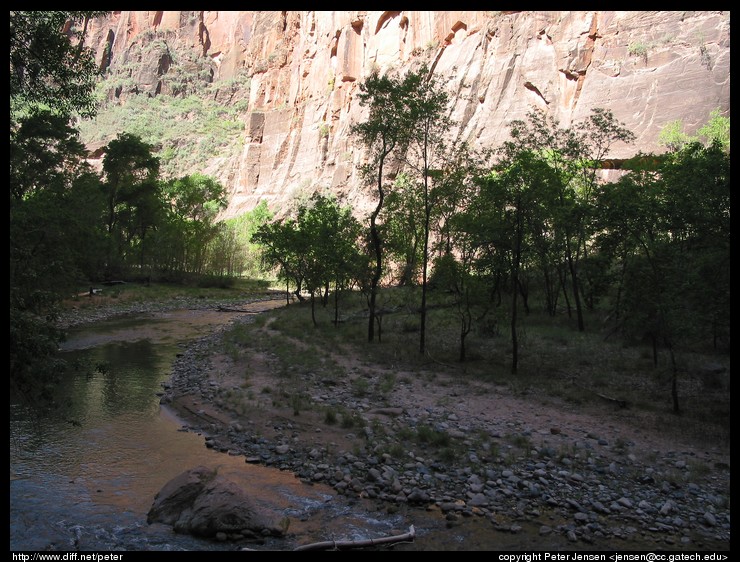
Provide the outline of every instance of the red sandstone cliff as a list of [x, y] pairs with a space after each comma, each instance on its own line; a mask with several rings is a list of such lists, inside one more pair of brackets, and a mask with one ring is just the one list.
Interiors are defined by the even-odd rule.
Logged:
[[[169, 78], [173, 65], [185, 63], [170, 56], [168, 48], [189, 49], [195, 59], [208, 63], [209, 79], [216, 84], [245, 72], [251, 77], [247, 91], [218, 92], [224, 103], [248, 99], [248, 109], [244, 114], [244, 149], [238, 157], [214, 160], [206, 172], [218, 178], [231, 192], [228, 217], [249, 210], [263, 197], [276, 206], [288, 200], [295, 191], [327, 187], [360, 209], [369, 203], [355, 175], [361, 152], [348, 139], [349, 128], [361, 115], [355, 92], [372, 68], [403, 70], [420, 61], [428, 62], [444, 80], [455, 102], [450, 113], [459, 125], [449, 134], [495, 147], [508, 136], [508, 121], [524, 117], [531, 106], [546, 109], [564, 125], [585, 118], [593, 107], [606, 107], [638, 137], [634, 146], [617, 148], [611, 157], [628, 157], [638, 150], [662, 152], [656, 141], [662, 125], [681, 118], [690, 133], [705, 122], [715, 107], [730, 115], [730, 12], [485, 12], [389, 12], [369, 11], [321, 12], [155, 11], [149, 12], [117, 12], [94, 23], [88, 40], [96, 47], [101, 67], [137, 64], [131, 89], [112, 92], [123, 104], [132, 91], [154, 95], [176, 91]], [[134, 61], [132, 46], [150, 41], [153, 36], [164, 37], [165, 47], [156, 57]]]

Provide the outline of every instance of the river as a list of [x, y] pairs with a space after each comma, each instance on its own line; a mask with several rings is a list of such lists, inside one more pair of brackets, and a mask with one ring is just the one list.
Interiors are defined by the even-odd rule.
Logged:
[[[57, 388], [57, 400], [63, 407], [52, 415], [10, 399], [10, 551], [159, 551], [285, 550], [319, 541], [362, 541], [406, 532], [412, 524], [417, 533], [415, 542], [396, 545], [396, 550], [475, 550], [482, 551], [651, 549], [655, 543], [606, 539], [597, 544], [573, 543], [559, 533], [542, 536], [537, 521], [517, 521], [519, 533], [497, 532], [485, 518], [475, 517], [453, 524], [437, 513], [405, 509], [391, 515], [371, 503], [348, 499], [327, 485], [303, 483], [292, 474], [279, 469], [246, 463], [244, 457], [224, 453], [205, 447], [203, 436], [183, 429], [183, 422], [159, 402], [164, 383], [170, 379], [173, 362], [188, 343], [234, 320], [237, 314], [206, 310], [177, 310], [127, 315], [72, 329], [60, 352], [77, 367]], [[290, 522], [287, 536], [256, 543], [217, 542], [174, 533], [168, 525], [147, 524], [147, 514], [158, 491], [171, 479], [187, 469], [202, 465], [213, 469], [245, 488], [258, 504], [273, 514], [276, 520], [287, 518]], [[553, 512], [547, 519], [550, 525], [565, 523]]]
[[[403, 522], [388, 516], [379, 520], [371, 513], [332, 500], [335, 494], [330, 487], [303, 484], [291, 474], [279, 470], [245, 463], [244, 457], [232, 456], [206, 448], [202, 436], [182, 430], [182, 422], [158, 402], [163, 383], [170, 377], [172, 363], [187, 342], [233, 319], [235, 315], [216, 311], [179, 310], [120, 317], [72, 329], [60, 352], [78, 367], [58, 386], [57, 399], [63, 408], [52, 415], [10, 400], [10, 551], [66, 550], [233, 550], [240, 545], [204, 540], [172, 532], [169, 526], [147, 523], [146, 516], [161, 486], [186, 469], [201, 465], [210, 467], [251, 491], [255, 501], [278, 516], [291, 519], [288, 546], [308, 543], [331, 521], [342, 520], [336, 540], [359, 540], [371, 533], [380, 537]], [[281, 542], [263, 543], [262, 548], [281, 549]]]

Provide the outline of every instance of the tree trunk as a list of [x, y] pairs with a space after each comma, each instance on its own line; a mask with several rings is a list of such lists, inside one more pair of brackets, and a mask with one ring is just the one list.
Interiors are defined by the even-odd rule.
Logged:
[[512, 299], [511, 322], [512, 354], [512, 366], [511, 370], [512, 374], [516, 374], [518, 369], [518, 348], [517, 325], [517, 301], [519, 292], [518, 288], [519, 282], [519, 269], [521, 257], [522, 232], [521, 215], [521, 201], [518, 197], [516, 216], [517, 223], [516, 227], [514, 251], [512, 270]]
[[315, 291], [312, 290], [310, 293], [311, 307], [311, 311], [312, 321], [315, 328], [317, 324], [317, 323], [315, 315]]
[[671, 393], [673, 405], [673, 412], [677, 415], [681, 413], [677, 388], [678, 378], [678, 369], [673, 348], [670, 342], [665, 341], [670, 353], [672, 367], [671, 388]]
[[569, 319], [572, 317], [572, 309], [570, 301], [568, 294], [567, 285], [566, 279], [561, 266], [558, 266], [558, 273], [563, 294], [564, 299], [566, 304], [566, 308]]
[[528, 287], [526, 287], [524, 283], [521, 282], [521, 278], [518, 281], [519, 290], [522, 297], [525, 314], [529, 315], [530, 311], [528, 303]]
[[427, 254], [428, 250], [428, 225], [429, 221], [427, 212], [425, 223], [424, 245], [423, 243], [422, 284], [421, 306], [420, 315], [420, 353], [424, 354], [425, 350], [426, 328], [427, 306], [427, 284], [428, 262]]
[[369, 315], [368, 332], [368, 341], [373, 343], [374, 339], [376, 299], [380, 279], [382, 275], [382, 244], [376, 222], [378, 216], [382, 208], [384, 199], [384, 194], [382, 185], [383, 161], [381, 158], [378, 171], [378, 188], [379, 198], [378, 203], [370, 218], [370, 233], [376, 259], [375, 268], [370, 285]]
[[472, 324], [472, 319], [469, 312], [466, 312], [461, 320], [460, 346], [459, 361], [462, 363], [464, 363], [466, 359], [466, 336], [470, 333]]
[[577, 269], [575, 262], [570, 251], [568, 250], [567, 258], [572, 284], [572, 289], [575, 305], [577, 318], [578, 328], [581, 332], [585, 331], [585, 326], [580, 295], [580, 289], [578, 284]]
[[335, 283], [334, 306], [334, 325], [338, 327], [339, 321], [339, 311], [338, 313], [339, 305], [339, 293], [340, 287], [339, 283]]

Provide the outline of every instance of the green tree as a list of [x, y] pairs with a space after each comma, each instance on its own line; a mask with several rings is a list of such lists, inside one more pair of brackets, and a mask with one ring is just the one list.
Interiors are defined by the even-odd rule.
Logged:
[[266, 200], [262, 199], [252, 210], [237, 217], [225, 221], [233, 231], [235, 238], [234, 242], [243, 256], [243, 264], [237, 271], [242, 274], [253, 277], [260, 275], [259, 258], [259, 246], [251, 241], [253, 236], [259, 228], [271, 221], [274, 217], [274, 213], [270, 210]]
[[358, 243], [361, 231], [361, 226], [348, 207], [341, 207], [333, 195], [326, 195], [316, 192], [306, 201], [299, 202], [293, 218], [287, 218], [264, 225], [258, 229], [252, 239], [262, 246], [264, 265], [279, 268], [279, 278], [287, 281], [292, 280], [297, 287], [296, 294], [300, 297], [302, 288], [310, 293], [313, 323], [317, 324], [315, 313], [316, 296], [323, 293], [322, 304], [327, 305], [331, 285], [334, 284], [334, 323], [338, 324], [339, 293], [356, 278], [358, 269], [364, 265]]
[[579, 332], [586, 330], [583, 312], [581, 278], [579, 270], [582, 259], [588, 256], [589, 246], [593, 233], [591, 215], [594, 207], [593, 194], [599, 182], [597, 173], [601, 162], [608, 154], [613, 145], [618, 142], [629, 143], [634, 140], [634, 135], [615, 119], [610, 111], [595, 107], [587, 119], [566, 129], [561, 128], [556, 120], [537, 109], [527, 114], [527, 121], [517, 120], [512, 123], [510, 134], [512, 140], [506, 150], [510, 154], [517, 151], [528, 151], [542, 156], [557, 176], [557, 199], [552, 210], [553, 224], [559, 233], [558, 238], [562, 243], [562, 255], [567, 267], [570, 291], [575, 307]]
[[386, 196], [380, 233], [385, 245], [386, 259], [391, 262], [399, 264], [398, 286], [412, 286], [418, 277], [422, 248], [423, 228], [420, 220], [423, 215], [421, 193], [412, 179], [408, 174], [400, 172], [394, 181], [393, 188]]
[[722, 150], [728, 153], [730, 152], [730, 117], [726, 117], [722, 115], [721, 110], [718, 108], [711, 112], [708, 122], [697, 131], [698, 140], [706, 146], [716, 143], [718, 143]]
[[452, 218], [449, 228], [454, 235], [450, 238], [455, 242], [445, 253], [434, 260], [430, 285], [435, 290], [452, 296], [452, 303], [459, 322], [459, 362], [465, 362], [467, 358], [466, 341], [475, 323], [483, 320], [491, 309], [490, 289], [484, 277], [477, 274], [473, 266], [482, 247], [477, 242], [477, 226], [464, 224], [471, 215], [462, 213]]
[[208, 258], [206, 266], [206, 271], [209, 276], [214, 276], [218, 279], [221, 286], [230, 285], [231, 279], [242, 275], [246, 265], [246, 246], [240, 238], [237, 229], [231, 224], [221, 221], [215, 224], [216, 233], [208, 246]]
[[730, 118], [722, 115], [722, 111], [718, 108], [710, 112], [708, 121], [698, 129], [694, 137], [684, 132], [685, 126], [682, 119], [672, 121], [663, 126], [659, 132], [658, 143], [668, 148], [669, 152], [675, 152], [694, 142], [699, 142], [707, 146], [717, 141], [725, 151], [730, 152]]
[[360, 235], [360, 225], [353, 215], [349, 207], [341, 207], [334, 196], [315, 193], [307, 204], [299, 206], [297, 223], [300, 232], [308, 244], [307, 263], [307, 288], [311, 295], [313, 321], [316, 325], [314, 309], [315, 303], [315, 294], [323, 289], [324, 297], [323, 301], [326, 306], [331, 283], [334, 283], [334, 323], [338, 325], [338, 315], [339, 293], [355, 274], [354, 267], [358, 263], [360, 254], [357, 242]]
[[658, 143], [667, 147], [669, 151], [674, 151], [679, 150], [688, 143], [691, 141], [690, 136], [684, 132], [684, 127], [683, 122], [681, 119], [672, 121], [661, 128], [658, 138]]
[[521, 274], [523, 265], [533, 245], [531, 234], [533, 225], [539, 225], [542, 220], [540, 202], [544, 199], [541, 195], [547, 192], [555, 180], [556, 176], [547, 161], [531, 150], [523, 149], [515, 143], [507, 141], [502, 148], [502, 157], [494, 172], [481, 180], [481, 191], [475, 208], [482, 213], [479, 224], [467, 222], [473, 233], [493, 244], [506, 258], [498, 263], [499, 268], [504, 264], [507, 270], [495, 272], [496, 277], [505, 275], [509, 280], [511, 297], [510, 318], [510, 331], [512, 346], [512, 373], [517, 373], [519, 352], [518, 337], [518, 299], [521, 292]]
[[431, 231], [436, 237], [436, 248], [431, 249], [439, 256], [447, 254], [453, 245], [455, 232], [461, 232], [456, 226], [453, 230], [453, 221], [458, 214], [464, 213], [472, 200], [476, 197], [480, 184], [480, 179], [490, 172], [493, 153], [490, 149], [475, 150], [466, 142], [453, 143], [450, 149], [446, 151], [443, 166], [431, 171], [434, 182], [433, 200], [435, 213], [432, 218], [437, 223], [431, 225]]
[[439, 171], [444, 165], [447, 147], [445, 138], [452, 125], [451, 119], [445, 114], [449, 98], [438, 78], [424, 65], [416, 72], [409, 72], [406, 81], [409, 87], [408, 99], [406, 103], [408, 110], [409, 132], [408, 144], [404, 159], [406, 164], [418, 173], [421, 197], [421, 288], [420, 323], [420, 336], [419, 349], [421, 354], [425, 353], [427, 309], [427, 282], [430, 256], [429, 250], [431, 221], [438, 202], [433, 187], [433, 176], [440, 177]]
[[306, 266], [305, 259], [308, 249], [307, 240], [300, 233], [297, 222], [294, 218], [288, 217], [264, 224], [253, 235], [251, 241], [259, 245], [261, 249], [261, 261], [265, 271], [277, 270], [277, 277], [286, 283], [286, 301], [290, 304], [290, 282], [292, 281], [295, 287], [294, 293], [299, 300], [303, 300], [302, 292], [306, 274]]
[[678, 388], [680, 368], [677, 354], [709, 339], [715, 347], [719, 341], [729, 342], [730, 318], [730, 159], [719, 140], [706, 147], [695, 141], [674, 152], [657, 170], [635, 170], [613, 185], [603, 187], [599, 193], [600, 208], [605, 209], [600, 216], [598, 245], [603, 250], [621, 258], [619, 294], [614, 300], [616, 324], [627, 338], [638, 339], [648, 336], [653, 344], [654, 363], [658, 364], [658, 347], [663, 346], [669, 354], [671, 373], [671, 397], [675, 414], [681, 411]]
[[165, 182], [164, 189], [164, 195], [169, 202], [173, 213], [179, 218], [196, 222], [213, 223], [219, 212], [225, 208], [228, 202], [225, 188], [215, 179], [203, 174], [196, 173], [176, 179]]
[[[465, 341], [475, 322], [481, 322], [488, 312], [489, 299], [484, 297], [483, 292], [490, 290], [484, 278], [476, 273], [475, 264], [481, 254], [482, 248], [480, 241], [483, 231], [481, 222], [477, 222], [481, 215], [469, 207], [479, 196], [480, 178], [490, 171], [489, 164], [492, 154], [490, 150], [473, 150], [466, 142], [457, 142], [443, 150], [443, 160], [428, 172], [431, 184], [425, 204], [420, 206], [418, 216], [423, 217], [427, 227], [425, 236], [429, 238], [426, 260], [434, 264], [431, 270], [434, 283], [427, 283], [438, 292], [443, 284], [446, 294], [452, 295], [454, 306], [460, 320], [460, 360], [465, 361]], [[417, 189], [417, 197], [421, 199], [425, 189]]]
[[10, 87], [11, 117], [29, 106], [45, 106], [55, 111], [67, 114], [78, 112], [85, 116], [92, 116], [97, 110], [93, 93], [96, 79], [99, 73], [92, 50], [84, 45], [84, 40], [89, 20], [108, 13], [97, 11], [10, 11]]
[[374, 266], [369, 285], [369, 308], [368, 341], [373, 342], [375, 337], [376, 302], [379, 283], [383, 273], [383, 263], [384, 243], [381, 237], [378, 218], [383, 208], [387, 188], [386, 167], [389, 163], [390, 157], [400, 149], [407, 147], [409, 130], [407, 101], [419, 79], [412, 73], [407, 74], [405, 78], [389, 75], [382, 76], [378, 72], [374, 72], [360, 85], [359, 102], [369, 110], [366, 120], [352, 125], [351, 132], [369, 152], [369, 162], [361, 167], [361, 173], [367, 182], [374, 184], [377, 194], [377, 203], [369, 218], [369, 231], [372, 250], [374, 257]]
[[52, 190], [60, 192], [67, 188], [71, 179], [89, 169], [84, 160], [86, 153], [84, 145], [80, 142], [77, 130], [72, 127], [69, 116], [55, 114], [47, 110], [34, 108], [21, 118], [15, 127], [11, 127], [10, 150], [10, 200], [11, 210], [15, 203], [41, 191]]
[[40, 12], [10, 11], [10, 264], [9, 272], [10, 304], [10, 352], [11, 390], [16, 389], [31, 399], [40, 392], [44, 394], [57, 366], [53, 358], [63, 334], [55, 322], [60, 295], [67, 293], [71, 280], [76, 276], [75, 249], [79, 258], [83, 253], [84, 239], [72, 236], [84, 229], [84, 219], [92, 218], [86, 213], [77, 214], [69, 205], [75, 199], [68, 194], [80, 192], [75, 187], [91, 186], [96, 181], [81, 158], [82, 147], [69, 123], [68, 115], [75, 111], [85, 115], [94, 114], [95, 108], [92, 93], [97, 72], [92, 54], [82, 42], [86, 20], [101, 12]]
[[137, 264], [140, 269], [144, 267], [147, 234], [162, 218], [163, 206], [158, 179], [159, 169], [159, 160], [152, 153], [152, 147], [142, 141], [137, 136], [122, 132], [106, 146], [103, 161], [103, 169], [105, 176], [104, 188], [107, 199], [107, 210], [105, 223], [111, 242], [107, 275], [114, 275], [122, 273], [121, 268], [127, 264], [131, 265], [131, 255], [138, 247]]
[[59, 300], [72, 293], [81, 272], [95, 271], [102, 232], [98, 228], [103, 208], [100, 194], [100, 181], [85, 160], [85, 152], [67, 118], [42, 110], [34, 110], [19, 119], [16, 127], [11, 127], [10, 144], [10, 222], [9, 255], [11, 387], [28, 395], [46, 388], [45, 383], [57, 367], [51, 359], [64, 335], [55, 325]]
[[[226, 231], [216, 223], [219, 212], [227, 207], [226, 189], [212, 177], [201, 174], [194, 174], [163, 182], [162, 195], [167, 203], [171, 225], [170, 236], [176, 237], [170, 241], [170, 247], [177, 247], [177, 257], [175, 261], [178, 265], [177, 269], [182, 272], [201, 274], [206, 273], [209, 245]], [[226, 250], [224, 246], [218, 245], [219, 249]], [[211, 254], [215, 253], [212, 248]], [[221, 260], [212, 256], [213, 259]]]

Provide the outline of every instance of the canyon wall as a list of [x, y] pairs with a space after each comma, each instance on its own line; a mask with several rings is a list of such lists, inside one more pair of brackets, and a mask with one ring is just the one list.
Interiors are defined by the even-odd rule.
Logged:
[[728, 117], [730, 108], [730, 11], [676, 12], [616, 11], [543, 12], [431, 11], [300, 11], [290, 12], [190, 11], [114, 12], [93, 22], [87, 41], [95, 47], [101, 68], [136, 63], [133, 88], [113, 93], [124, 103], [127, 95], [146, 93], [153, 96], [174, 90], [169, 78], [174, 64], [188, 64], [166, 54], [140, 61], [131, 61], [132, 45], [159, 37], [179, 49], [191, 49], [193, 60], [207, 61], [208, 77], [214, 86], [245, 75], [250, 78], [244, 90], [214, 88], [224, 103], [245, 102], [243, 148], [238, 156], [214, 158], [204, 172], [219, 179], [231, 192], [226, 217], [249, 211], [263, 198], [274, 208], [284, 205], [299, 192], [328, 188], [359, 211], [372, 207], [373, 192], [361, 186], [357, 172], [363, 154], [349, 137], [350, 126], [363, 118], [357, 95], [359, 86], [373, 69], [402, 72], [426, 62], [444, 82], [453, 102], [449, 112], [456, 124], [449, 137], [468, 140], [479, 146], [497, 146], [508, 137], [508, 122], [525, 116], [532, 107], [543, 109], [565, 126], [585, 118], [595, 106], [607, 108], [638, 137], [633, 145], [616, 146], [610, 157], [623, 158], [642, 152], [664, 152], [657, 142], [661, 127], [680, 118], [690, 134], [706, 122], [711, 111], [718, 108]]

